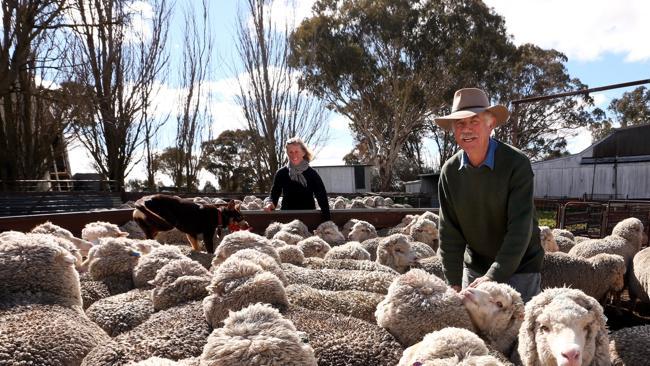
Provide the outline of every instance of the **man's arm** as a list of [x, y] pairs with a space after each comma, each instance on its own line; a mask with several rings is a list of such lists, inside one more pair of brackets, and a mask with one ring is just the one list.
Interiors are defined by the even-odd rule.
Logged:
[[503, 242], [494, 262], [487, 272], [486, 276], [496, 281], [504, 281], [514, 274], [522, 259], [527, 249], [531, 239], [533, 227], [532, 227], [535, 210], [533, 196], [533, 188], [534, 176], [530, 164], [527, 160], [526, 162], [518, 165], [514, 170], [508, 186], [509, 191], [507, 207], [507, 224], [506, 233]]
[[449, 285], [458, 290], [462, 283], [463, 259], [466, 245], [466, 241], [462, 234], [453, 206], [453, 201], [450, 192], [445, 172], [443, 171], [440, 177], [438, 188], [440, 207], [439, 215], [440, 225], [440, 237], [439, 250], [442, 260], [444, 273]]

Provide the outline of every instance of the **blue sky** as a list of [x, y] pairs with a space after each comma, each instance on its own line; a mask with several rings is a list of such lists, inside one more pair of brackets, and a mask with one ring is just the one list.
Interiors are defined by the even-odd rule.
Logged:
[[[623, 3], [605, 0], [485, 0], [486, 4], [504, 17], [509, 33], [513, 35], [516, 44], [531, 42], [543, 48], [553, 48], [566, 54], [569, 60], [566, 66], [571, 76], [579, 79], [590, 87], [595, 87], [650, 78], [650, 44], [647, 39], [650, 27], [647, 17], [650, 13], [650, 1], [638, 0], [627, 0]], [[243, 127], [243, 119], [233, 99], [235, 87], [233, 71], [224, 65], [233, 62], [234, 38], [238, 5], [245, 6], [244, 0], [211, 0], [211, 27], [216, 38], [216, 53], [214, 77], [210, 84], [216, 98], [212, 105], [215, 135], [224, 130]], [[334, 114], [330, 120], [330, 138], [327, 144], [316, 151], [316, 159], [312, 165], [325, 165], [342, 164], [342, 157], [352, 149], [353, 142], [345, 119]], [[289, 10], [294, 8], [286, 1], [292, 1], [296, 6], [296, 15], [298, 19], [308, 16], [313, 0], [276, 0], [272, 12], [279, 23], [290, 17]], [[575, 136], [569, 137], [569, 152], [576, 153], [589, 146], [592, 136], [586, 131], [578, 130]], [[598, 107], [605, 108], [612, 99], [634, 88], [626, 88], [592, 94]], [[173, 49], [181, 51], [178, 41], [182, 27], [180, 11], [176, 11], [170, 34]], [[87, 160], [83, 158], [83, 153], [71, 154], [72, 173], [89, 171]], [[162, 109], [173, 111], [173, 105], [168, 102], [177, 92], [171, 87], [165, 85], [160, 96]], [[433, 162], [436, 154], [432, 144], [427, 142], [428, 154]], [[131, 176], [141, 176], [141, 169], [136, 168]]]

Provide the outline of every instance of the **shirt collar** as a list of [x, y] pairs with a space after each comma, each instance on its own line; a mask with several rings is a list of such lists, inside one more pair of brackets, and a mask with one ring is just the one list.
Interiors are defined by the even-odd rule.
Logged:
[[[486, 166], [492, 170], [494, 170], [494, 159], [497, 143], [493, 138], [489, 138], [489, 142], [488, 149], [485, 160], [478, 167]], [[461, 160], [459, 170], [466, 166], [471, 166], [469, 159], [466, 153], [464, 150], [461, 156]]]

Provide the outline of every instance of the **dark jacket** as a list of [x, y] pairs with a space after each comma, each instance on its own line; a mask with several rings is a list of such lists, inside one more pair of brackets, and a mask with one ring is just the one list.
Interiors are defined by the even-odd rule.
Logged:
[[281, 194], [283, 198], [281, 210], [308, 210], [316, 208], [313, 197], [315, 196], [321, 209], [323, 222], [331, 219], [327, 195], [324, 184], [316, 171], [310, 167], [306, 169], [303, 173], [307, 183], [307, 187], [303, 187], [300, 183], [290, 179], [287, 166], [281, 168], [276, 172], [271, 192], [271, 200], [276, 207]]

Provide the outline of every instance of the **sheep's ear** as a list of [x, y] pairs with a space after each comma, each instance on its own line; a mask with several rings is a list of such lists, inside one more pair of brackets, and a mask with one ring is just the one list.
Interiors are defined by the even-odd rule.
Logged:
[[129, 233], [127, 232], [119, 232], [119, 237], [128, 237], [129, 235]]
[[77, 260], [77, 259], [67, 251], [63, 251], [57, 256], [56, 260], [62, 263], [67, 264], [75, 264]]

